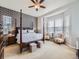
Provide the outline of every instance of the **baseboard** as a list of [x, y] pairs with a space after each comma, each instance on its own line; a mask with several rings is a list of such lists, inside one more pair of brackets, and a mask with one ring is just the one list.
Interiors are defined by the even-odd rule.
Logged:
[[73, 49], [77, 49], [75, 47], [68, 43], [66, 43], [67, 46]]

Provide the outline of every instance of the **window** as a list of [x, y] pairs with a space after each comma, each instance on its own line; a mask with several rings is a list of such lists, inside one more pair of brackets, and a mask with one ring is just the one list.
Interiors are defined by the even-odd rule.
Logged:
[[49, 34], [54, 33], [54, 35], [55, 35], [59, 33], [64, 33], [67, 38], [69, 36], [70, 24], [70, 16], [68, 15], [63, 16], [64, 14], [60, 15], [58, 15], [54, 16], [54, 19], [52, 19], [53, 17], [50, 19], [52, 20], [48, 19], [49, 20], [48, 23], [48, 33], [51, 33]]
[[64, 28], [64, 32], [66, 37], [69, 37], [70, 33], [70, 15], [66, 15], [68, 16], [65, 16], [65, 20], [64, 20], [65, 22], [64, 25], [65, 23]]
[[55, 20], [55, 34], [62, 33], [63, 33], [63, 20], [62, 16], [58, 16], [60, 17], [56, 17]]
[[12, 22], [12, 17], [3, 15], [3, 34], [9, 34], [7, 33], [11, 30]]
[[48, 23], [48, 32], [50, 33], [54, 33], [54, 20], [50, 21]]

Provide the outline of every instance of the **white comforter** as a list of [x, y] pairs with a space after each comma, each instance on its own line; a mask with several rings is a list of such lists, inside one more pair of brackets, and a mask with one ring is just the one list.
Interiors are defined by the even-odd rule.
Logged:
[[[34, 33], [22, 33], [22, 42], [27, 43], [33, 41], [39, 40], [43, 38], [43, 35], [40, 33], [36, 33], [32, 32]], [[20, 34], [18, 34], [17, 37], [17, 42], [20, 43]]]

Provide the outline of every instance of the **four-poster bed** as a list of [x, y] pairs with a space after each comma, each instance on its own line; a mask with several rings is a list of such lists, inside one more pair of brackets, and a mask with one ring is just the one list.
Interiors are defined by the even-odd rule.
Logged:
[[20, 53], [22, 53], [22, 8], [20, 11]]
[[[26, 28], [24, 28], [22, 27], [22, 9], [20, 10], [20, 27], [19, 28], [20, 30], [18, 30], [19, 31], [19, 34], [17, 35], [17, 41], [19, 43], [20, 46], [20, 53], [22, 53], [23, 48], [27, 46], [28, 47], [30, 43], [33, 43], [33, 42], [38, 44], [38, 41], [44, 41], [44, 24], [43, 24], [43, 34], [40, 33], [35, 33], [35, 32], [33, 32], [33, 29], [32, 30], [29, 28], [29, 29], [26, 27]], [[43, 19], [44, 20], [44, 19]], [[28, 29], [28, 30], [27, 29]], [[30, 30], [29, 29], [30, 29]]]

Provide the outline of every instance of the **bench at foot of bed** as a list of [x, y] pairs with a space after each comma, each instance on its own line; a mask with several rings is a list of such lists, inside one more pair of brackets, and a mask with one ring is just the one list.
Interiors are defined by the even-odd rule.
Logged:
[[36, 51], [37, 47], [37, 44], [35, 43], [30, 43], [29, 46], [30, 49], [28, 50], [31, 52]]
[[37, 48], [41, 48], [43, 44], [43, 42], [41, 41], [36, 41], [38, 42], [30, 43], [29, 45], [29, 49], [30, 47], [29, 51], [32, 52], [37, 50]]

